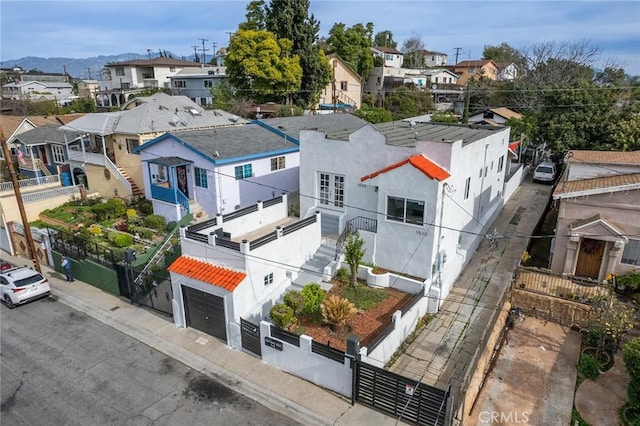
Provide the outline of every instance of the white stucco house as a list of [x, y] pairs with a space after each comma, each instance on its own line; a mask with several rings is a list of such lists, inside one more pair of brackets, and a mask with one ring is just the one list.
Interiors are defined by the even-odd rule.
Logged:
[[58, 101], [66, 99], [73, 95], [73, 87], [70, 83], [64, 82], [51, 82], [29, 81], [16, 82], [9, 83], [2, 86], [2, 96], [7, 99], [20, 100], [54, 100]]
[[372, 46], [371, 49], [374, 56], [380, 56], [383, 60], [383, 66], [386, 67], [401, 68], [404, 58], [404, 54], [400, 51], [395, 48], [387, 46]]
[[213, 100], [211, 90], [213, 88], [222, 81], [228, 78], [226, 71], [226, 67], [210, 66], [205, 66], [201, 67], [186, 67], [174, 75], [169, 76], [172, 95], [182, 95], [188, 97], [194, 102], [203, 107], [211, 104]]
[[164, 216], [168, 221], [179, 220], [191, 211], [196, 211], [196, 203], [210, 216], [229, 213], [254, 204], [258, 201], [270, 199], [284, 192], [298, 191], [299, 148], [297, 139], [291, 135], [296, 132], [286, 132], [262, 122], [254, 122], [241, 126], [235, 126], [203, 130], [166, 133], [140, 146], [136, 151], [140, 156], [146, 198], [152, 201], [155, 213]]
[[323, 235], [338, 237], [346, 232], [358, 231], [366, 244], [365, 260], [383, 268], [424, 279], [431, 288], [430, 294], [441, 301], [487, 231], [487, 227], [503, 207], [507, 157], [510, 129], [484, 126], [448, 125], [412, 122], [395, 122], [372, 125], [351, 116], [342, 116], [347, 125], [338, 122], [331, 131], [305, 130], [300, 132], [300, 215], [304, 217], [321, 212]]

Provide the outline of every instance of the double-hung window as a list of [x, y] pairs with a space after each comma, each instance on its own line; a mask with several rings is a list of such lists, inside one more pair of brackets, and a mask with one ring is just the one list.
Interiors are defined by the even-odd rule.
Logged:
[[418, 225], [423, 225], [424, 221], [424, 215], [425, 203], [424, 201], [388, 196], [387, 199], [387, 219], [389, 220]]
[[208, 188], [207, 171], [208, 170], [196, 167], [194, 168], [195, 180], [195, 186], [204, 188]]
[[640, 266], [640, 240], [629, 239], [628, 243], [625, 245], [621, 260], [621, 263], [626, 264]]
[[126, 144], [127, 152], [130, 153], [134, 153], [134, 150], [139, 147], [139, 141], [138, 139], [134, 139], [126, 138]]
[[271, 171], [275, 171], [277, 170], [284, 169], [285, 167], [285, 159], [284, 155], [279, 157], [275, 157], [270, 159], [271, 165]]
[[53, 160], [56, 163], [60, 164], [65, 162], [64, 153], [64, 147], [61, 145], [57, 145], [51, 144]]
[[235, 167], [235, 178], [238, 179], [244, 179], [252, 177], [252, 165], [250, 164], [246, 164], [244, 165]]

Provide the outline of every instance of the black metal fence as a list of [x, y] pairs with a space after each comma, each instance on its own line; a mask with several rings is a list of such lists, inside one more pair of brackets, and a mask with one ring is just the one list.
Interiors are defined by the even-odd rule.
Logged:
[[295, 346], [300, 347], [300, 336], [296, 334], [282, 329], [274, 325], [270, 325], [270, 331], [271, 337], [284, 341]]
[[52, 249], [72, 258], [78, 260], [82, 260], [89, 259], [104, 266], [110, 267], [114, 264], [123, 260], [123, 254], [95, 243], [91, 243], [84, 239], [78, 236], [71, 236], [64, 233], [47, 228], [47, 231]]
[[321, 355], [338, 362], [344, 363], [345, 355], [344, 351], [339, 350], [335, 348], [333, 348], [328, 344], [324, 345], [313, 340], [312, 343], [312, 352]]

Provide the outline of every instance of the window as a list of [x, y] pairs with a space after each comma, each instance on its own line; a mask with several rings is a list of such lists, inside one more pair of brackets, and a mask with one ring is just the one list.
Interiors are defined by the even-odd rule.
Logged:
[[285, 159], [284, 155], [279, 157], [271, 158], [271, 171], [279, 170], [285, 168]]
[[482, 175], [482, 167], [480, 170], [479, 176], [481, 179]]
[[186, 88], [186, 81], [184, 80], [175, 80], [174, 83], [174, 87], [177, 88]]
[[170, 72], [175, 72], [176, 70], [176, 68], [175, 67], [171, 67], [169, 68]]
[[413, 224], [422, 225], [424, 220], [424, 201], [414, 200], [389, 196], [387, 198], [387, 219], [390, 220]]
[[208, 102], [207, 98], [203, 97], [201, 97], [200, 100], [200, 104], [201, 106], [205, 106], [209, 103]]
[[209, 88], [213, 87], [213, 80], [204, 80], [204, 86], [205, 88]]
[[622, 256], [621, 263], [625, 264], [634, 265], [640, 265], [640, 240], [629, 239], [629, 243], [625, 244], [624, 250]]
[[393, 60], [393, 55], [389, 54], [385, 54], [385, 60]]
[[498, 165], [498, 173], [502, 171], [504, 166], [504, 156], [502, 156], [499, 158]]
[[274, 276], [273, 278], [273, 273], [269, 273], [269, 274], [264, 276], [264, 285], [267, 286], [271, 284], [273, 284], [273, 282]]
[[349, 90], [348, 89], [348, 83], [345, 81], [341, 81], [340, 85], [340, 89], [343, 91]]
[[125, 75], [124, 71], [124, 67], [117, 67], [116, 66], [115, 71], [116, 76], [123, 76]]
[[434, 83], [438, 83], [438, 77], [435, 77], [434, 79]]
[[64, 147], [61, 145], [55, 145], [51, 144], [53, 160], [56, 163], [64, 163], [65, 158], [64, 157]]
[[238, 179], [244, 179], [252, 177], [252, 165], [250, 164], [246, 164], [244, 165], [235, 167], [235, 178]]
[[470, 178], [469, 176], [466, 180], [465, 184], [464, 197], [465, 200], [468, 199], [470, 191]]
[[126, 140], [126, 144], [127, 152], [129, 153], [133, 153], [134, 150], [139, 147], [139, 140], [137, 139], [131, 139], [127, 138]]
[[206, 169], [202, 169], [197, 167], [194, 168], [195, 178], [195, 184], [197, 187], [208, 188], [207, 171]]

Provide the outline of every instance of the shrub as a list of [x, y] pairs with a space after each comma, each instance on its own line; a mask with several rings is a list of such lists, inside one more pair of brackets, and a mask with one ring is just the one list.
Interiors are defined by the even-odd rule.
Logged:
[[302, 314], [306, 315], [318, 317], [322, 315], [322, 304], [326, 296], [325, 290], [324, 292], [318, 283], [311, 283], [304, 286], [301, 292], [304, 299]]
[[348, 300], [337, 295], [332, 295], [326, 299], [322, 305], [322, 310], [323, 318], [332, 325], [339, 326], [344, 326], [349, 316], [357, 312], [357, 310], [353, 304]]
[[350, 278], [350, 272], [345, 268], [339, 268], [336, 274], [337, 279], [342, 283], [348, 283]]
[[140, 212], [145, 215], [149, 215], [153, 213], [153, 206], [151, 201], [144, 199], [142, 199], [138, 201], [138, 203], [137, 207]]
[[131, 208], [129, 210], [128, 208], [126, 212], [127, 220], [130, 221], [134, 221], [136, 220], [138, 216], [136, 210]]
[[600, 370], [600, 365], [598, 361], [594, 356], [587, 354], [582, 354], [577, 368], [579, 374], [584, 377], [588, 379], [593, 379], [599, 374]]
[[627, 372], [631, 379], [628, 385], [627, 391], [630, 404], [640, 408], [640, 337], [638, 337], [628, 341], [623, 348], [623, 358]]
[[91, 211], [96, 217], [96, 221], [102, 221], [114, 217], [114, 214], [112, 206], [106, 203], [102, 203], [91, 206]]
[[113, 242], [116, 246], [121, 248], [126, 247], [127, 247], [133, 244], [133, 238], [130, 234], [126, 234], [122, 233], [123, 234], [118, 234], [114, 237]]
[[173, 231], [177, 225], [177, 222], [175, 221], [171, 221], [167, 223], [166, 227], [166, 231], [169, 232]]
[[285, 305], [289, 306], [293, 310], [295, 315], [298, 316], [302, 313], [304, 306], [304, 297], [299, 291], [295, 290], [289, 290], [284, 296], [283, 300]]
[[88, 229], [89, 232], [93, 235], [97, 236], [101, 236], [102, 234], [102, 230], [99, 226], [93, 225], [91, 225]]
[[298, 320], [295, 316], [292, 308], [286, 305], [281, 303], [277, 303], [271, 308], [270, 313], [270, 317], [279, 328], [287, 329], [293, 325]]
[[110, 206], [111, 210], [113, 213], [114, 217], [119, 217], [124, 216], [127, 212], [127, 208], [124, 201], [120, 198], [112, 198], [108, 200], [107, 200], [106, 204]]
[[165, 228], [165, 219], [163, 216], [152, 214], [153, 215], [146, 216], [143, 221], [144, 226], [157, 230], [164, 230]]
[[640, 288], [640, 270], [634, 269], [624, 274], [616, 276], [615, 280], [617, 285], [626, 287], [627, 290], [636, 290]]

